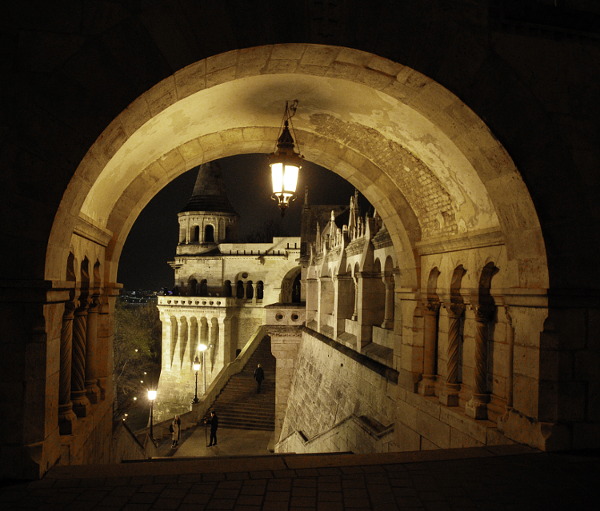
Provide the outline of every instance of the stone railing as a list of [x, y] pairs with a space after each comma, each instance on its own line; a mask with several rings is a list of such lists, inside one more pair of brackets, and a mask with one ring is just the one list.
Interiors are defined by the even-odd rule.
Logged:
[[393, 425], [384, 426], [365, 416], [358, 416], [353, 414], [334, 425], [332, 428], [309, 439], [300, 431], [294, 431], [276, 444], [275, 449], [277, 453], [291, 452], [300, 453], [345, 452], [360, 453], [376, 453], [389, 452], [395, 450], [392, 443], [394, 427]]
[[203, 297], [181, 296], [167, 295], [169, 296], [158, 296], [157, 305], [167, 305], [171, 306], [176, 305], [184, 307], [185, 306], [192, 306], [196, 307], [200, 306], [205, 307], [218, 307], [223, 308], [235, 305], [236, 303], [236, 298], [228, 297]]
[[131, 430], [125, 421], [115, 421], [113, 425], [112, 440], [112, 444], [110, 452], [110, 463], [119, 463], [125, 460], [132, 460], [145, 459], [155, 455], [155, 449], [154, 445], [146, 441], [144, 437], [140, 438]]

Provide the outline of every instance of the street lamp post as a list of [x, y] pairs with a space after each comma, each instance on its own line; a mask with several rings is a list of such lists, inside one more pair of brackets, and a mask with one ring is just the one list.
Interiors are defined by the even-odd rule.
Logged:
[[155, 390], [148, 390], [148, 398], [150, 402], [150, 414], [149, 418], [150, 428], [150, 437], [153, 441], [154, 440], [153, 431], [153, 405], [155, 398], [156, 400], [157, 391]]
[[193, 369], [195, 372], [195, 395], [193, 400], [193, 404], [197, 404], [199, 402], [198, 395], [198, 372], [200, 368], [200, 362], [197, 355], [196, 356], [193, 363]]

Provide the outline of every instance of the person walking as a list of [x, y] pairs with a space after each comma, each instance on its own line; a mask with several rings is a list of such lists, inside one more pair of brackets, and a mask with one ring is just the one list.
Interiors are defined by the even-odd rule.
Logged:
[[210, 423], [210, 441], [208, 445], [209, 446], [217, 445], [217, 437], [218, 421], [218, 417], [215, 411], [210, 411], [210, 417], [208, 421], [206, 421]]
[[260, 364], [258, 364], [257, 367], [254, 372], [254, 379], [256, 380], [257, 384], [257, 393], [260, 393], [262, 383], [265, 378], [264, 371]]
[[171, 448], [175, 448], [178, 444], [180, 438], [181, 422], [181, 418], [176, 414], [169, 428], [172, 436], [172, 444]]

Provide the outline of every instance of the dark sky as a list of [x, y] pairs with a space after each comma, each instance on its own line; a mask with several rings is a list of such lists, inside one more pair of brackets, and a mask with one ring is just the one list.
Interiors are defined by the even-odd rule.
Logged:
[[[229, 199], [240, 216], [238, 231], [240, 240], [255, 231], [260, 231], [266, 223], [273, 222], [281, 235], [299, 236], [300, 230], [300, 212], [303, 204], [304, 186], [309, 185], [309, 204], [347, 204], [354, 188], [335, 173], [306, 161], [300, 172], [298, 187], [299, 197], [288, 209], [283, 219], [275, 202], [270, 198], [271, 192], [270, 173], [265, 155], [254, 154], [233, 156], [219, 160]], [[173, 288], [173, 271], [166, 261], [174, 259], [178, 238], [178, 225], [177, 214], [185, 205], [192, 193], [198, 169], [192, 169], [169, 184], [156, 195], [141, 213], [134, 225], [126, 241], [119, 264], [118, 281], [124, 285], [125, 290], [147, 289], [158, 290], [162, 287]], [[366, 204], [366, 200], [361, 197], [361, 202]]]

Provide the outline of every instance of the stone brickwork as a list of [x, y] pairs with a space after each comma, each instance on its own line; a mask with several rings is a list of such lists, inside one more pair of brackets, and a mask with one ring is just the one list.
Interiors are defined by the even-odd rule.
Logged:
[[[357, 426], [358, 422], [351, 418], [364, 416], [369, 422], [378, 424], [381, 430], [395, 423], [395, 394], [397, 385], [393, 381], [346, 355], [313, 335], [308, 331], [304, 331], [298, 353], [287, 407], [277, 450], [284, 451], [290, 449], [296, 452], [326, 452], [351, 450], [357, 452], [368, 452], [390, 450], [397, 450], [397, 446], [386, 442], [376, 447], [377, 442], [372, 440], [371, 451], [364, 441], [369, 436], [364, 429]], [[313, 445], [301, 448], [298, 443], [299, 435]]]

